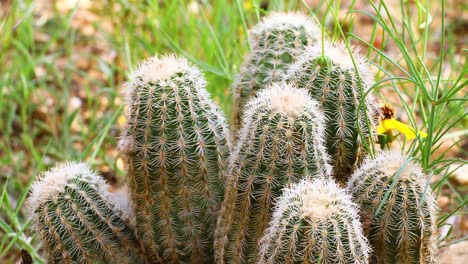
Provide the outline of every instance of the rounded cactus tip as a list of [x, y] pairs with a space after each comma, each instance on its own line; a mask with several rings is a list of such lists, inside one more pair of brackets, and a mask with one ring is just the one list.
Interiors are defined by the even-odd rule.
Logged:
[[40, 175], [32, 187], [28, 204], [31, 212], [43, 201], [52, 199], [57, 194], [62, 192], [65, 190], [65, 186], [69, 184], [72, 179], [79, 178], [85, 180], [93, 184], [101, 193], [108, 193], [108, 186], [102, 178], [97, 176], [93, 170], [85, 163], [73, 162], [67, 162], [65, 163], [61, 163]]
[[31, 194], [27, 202], [33, 232], [37, 233], [43, 242], [42, 246], [47, 255], [48, 263], [133, 263], [140, 258], [140, 248], [129, 223], [131, 222], [128, 201], [125, 196], [121, 198], [111, 197], [108, 184], [84, 163], [68, 162], [58, 165], [40, 175], [32, 187]]
[[377, 259], [377, 263], [435, 263], [437, 251], [437, 215], [438, 207], [431, 188], [427, 184], [428, 180], [421, 167], [418, 163], [407, 155], [398, 150], [388, 150], [377, 154], [374, 158], [368, 157], [363, 161], [360, 168], [354, 172], [349, 181], [347, 187], [356, 202], [360, 204], [363, 214], [369, 218], [369, 238], [374, 250], [373, 254]]
[[63, 192], [66, 185], [69, 184], [69, 181], [75, 178], [80, 178], [88, 180], [91, 182], [93, 181], [97, 182], [102, 179], [96, 177], [94, 172], [88, 165], [84, 163], [72, 162], [68, 162], [64, 163], [61, 163], [41, 174], [36, 182], [33, 184], [30, 197], [35, 197], [38, 199], [30, 199], [35, 201], [47, 199], [57, 193]]
[[246, 109], [258, 107], [257, 106], [261, 103], [273, 111], [282, 113], [286, 115], [297, 115], [302, 113], [306, 109], [310, 107], [318, 109], [318, 105], [309, 95], [307, 90], [297, 88], [293, 85], [284, 83], [274, 83], [266, 89], [259, 92], [256, 98], [250, 101]]
[[367, 173], [376, 170], [387, 173], [377, 173], [376, 176], [381, 177], [388, 177], [389, 173], [393, 176], [398, 175], [399, 179], [404, 180], [413, 180], [423, 185], [425, 185], [426, 178], [420, 166], [414, 161], [407, 161], [411, 158], [399, 150], [388, 150], [381, 152], [373, 158], [367, 157], [363, 162], [359, 170], [354, 173], [348, 183], [348, 188], [352, 188], [354, 184], [360, 181], [362, 176], [367, 176]]
[[343, 42], [333, 42], [325, 41], [322, 49], [322, 43], [317, 43], [307, 48], [299, 60], [291, 66], [286, 77], [295, 75], [299, 72], [303, 72], [303, 67], [308, 64], [313, 60], [322, 58], [333, 65], [338, 66], [343, 71], [358, 72], [360, 78], [366, 88], [370, 88], [372, 86], [374, 77], [369, 64], [366, 58], [360, 54], [359, 49], [354, 47], [347, 47]]
[[251, 36], [256, 36], [260, 35], [264, 32], [269, 32], [273, 30], [285, 30], [293, 28], [298, 28], [302, 27], [306, 31], [307, 35], [314, 39], [319, 39], [321, 35], [321, 30], [317, 23], [312, 19], [308, 16], [302, 13], [296, 12], [274, 12], [263, 18], [261, 22], [251, 29], [250, 32]]
[[[305, 193], [303, 201], [302, 209], [303, 213], [303, 217], [308, 218], [325, 219], [334, 211], [331, 203], [334, 201], [335, 197], [333, 197], [338, 191], [337, 186], [329, 181], [325, 182], [321, 181], [315, 184], [317, 192], [309, 192]], [[333, 193], [324, 190], [329, 189], [333, 189]], [[301, 185], [306, 185], [304, 181]]]
[[335, 213], [339, 213], [343, 208], [343, 204], [347, 205], [346, 209], [352, 212], [353, 215], [358, 215], [358, 207], [351, 200], [351, 196], [347, 194], [345, 190], [341, 188], [332, 180], [322, 178], [317, 178], [312, 181], [307, 180], [303, 180], [297, 184], [295, 188], [290, 189], [287, 195], [300, 197], [302, 202], [301, 210], [304, 218], [323, 220], [327, 219], [330, 216]]
[[324, 179], [315, 177], [313, 181], [307, 178], [285, 189], [282, 196], [278, 200], [273, 217], [268, 228], [260, 242], [260, 254], [259, 263], [285, 263], [291, 261], [295, 263], [368, 263], [368, 256], [371, 250], [367, 240], [362, 231], [362, 227], [359, 220], [358, 207], [352, 200], [351, 196], [331, 179]]
[[152, 87], [151, 82], [159, 82], [162, 84], [169, 79], [181, 77], [186, 77], [194, 82], [194, 87], [200, 87], [205, 85], [205, 80], [202, 73], [185, 58], [176, 56], [175, 54], [171, 54], [160, 57], [156, 56], [152, 57], [138, 64], [138, 66], [130, 73], [128, 82], [126, 85], [125, 96], [129, 97], [132, 90], [136, 87], [146, 87], [149, 89]]

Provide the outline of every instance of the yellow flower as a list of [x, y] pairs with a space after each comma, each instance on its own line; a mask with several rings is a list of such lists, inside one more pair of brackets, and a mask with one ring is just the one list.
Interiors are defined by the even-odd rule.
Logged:
[[407, 139], [411, 140], [415, 138], [418, 133], [421, 138], [427, 137], [426, 133], [421, 131], [417, 131], [413, 128], [395, 119], [395, 111], [389, 104], [385, 104], [380, 108], [382, 120], [377, 128], [378, 138], [378, 142], [382, 149], [390, 148], [392, 143], [398, 136], [393, 134], [393, 130], [396, 130], [400, 133], [404, 134]]
[[121, 126], [125, 125], [126, 121], [126, 119], [125, 115], [121, 115], [121, 117], [120, 115], [117, 121], [118, 125], [122, 125]]
[[[394, 129], [405, 135], [405, 137], [409, 140], [413, 140], [416, 136], [416, 130], [408, 125], [394, 119], [395, 118], [391, 118], [389, 119], [383, 119], [377, 128], [377, 133], [381, 134], [385, 134], [390, 131]], [[422, 131], [418, 131], [419, 134], [421, 138], [423, 138], [427, 137], [427, 133], [426, 133]]]
[[243, 6], [246, 11], [253, 9], [253, 5], [252, 1], [245, 1]]

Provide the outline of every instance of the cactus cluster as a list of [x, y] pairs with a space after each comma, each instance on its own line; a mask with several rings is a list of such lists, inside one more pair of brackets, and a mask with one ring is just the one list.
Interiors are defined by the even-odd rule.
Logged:
[[[303, 14], [272, 14], [251, 30], [251, 51], [234, 85], [236, 92], [233, 127], [241, 124], [233, 147], [223, 112], [210, 99], [203, 74], [185, 59], [173, 55], [149, 58], [130, 73], [126, 89], [126, 124], [118, 145], [125, 159], [128, 193], [109, 193], [108, 185], [85, 164], [77, 163], [62, 164], [43, 174], [33, 187], [29, 200], [32, 221], [51, 263], [374, 263], [433, 263], [435, 254], [436, 204], [421, 168], [402, 153], [382, 152], [374, 158], [369, 156], [360, 163], [366, 153], [363, 143], [372, 140], [375, 107], [372, 97], [367, 95], [372, 85], [372, 76], [364, 59], [340, 44], [311, 45], [318, 37], [318, 27]], [[369, 219], [369, 226], [365, 226], [364, 219]]]
[[369, 239], [373, 247], [375, 256], [378, 263], [435, 263], [435, 257], [437, 237], [436, 232], [436, 214], [437, 206], [430, 187], [420, 167], [408, 157], [397, 151], [386, 151], [381, 153], [373, 159], [367, 157], [361, 166], [352, 176], [347, 186], [354, 199], [361, 207], [366, 216], [370, 221], [370, 230]]
[[141, 250], [130, 224], [130, 216], [128, 212], [128, 201], [126, 196], [118, 197], [121, 201], [117, 203], [108, 190], [109, 186], [86, 165], [82, 163], [63, 163], [44, 173], [33, 186], [29, 200], [29, 205], [35, 231], [42, 239], [44, 248], [48, 255], [48, 263], [142, 263]]
[[334, 176], [339, 182], [344, 182], [357, 165], [365, 153], [365, 149], [362, 144], [362, 140], [367, 140], [371, 134], [367, 127], [374, 126], [373, 116], [376, 108], [372, 96], [368, 95], [364, 98], [363, 93], [369, 90], [372, 85], [372, 75], [366, 61], [356, 52], [349, 53], [346, 47], [342, 44], [326, 42], [322, 44], [316, 44], [306, 49], [299, 60], [291, 66], [284, 80], [297, 86], [308, 90], [311, 97], [319, 102], [326, 118], [326, 143], [327, 151], [331, 156]]
[[317, 42], [320, 37], [320, 28], [314, 21], [305, 15], [294, 13], [275, 13], [266, 17], [249, 31], [249, 41], [251, 50], [242, 66], [233, 86], [234, 98], [232, 126], [236, 129], [240, 127], [243, 110], [249, 99], [253, 97], [258, 91], [264, 89], [274, 82], [281, 80], [286, 73], [290, 65], [298, 59], [306, 48]]
[[370, 250], [367, 240], [364, 236], [358, 215], [358, 206], [352, 202], [351, 197], [345, 190], [337, 186], [335, 182], [329, 179], [316, 178], [314, 181], [304, 180], [285, 190], [283, 194], [277, 202], [275, 212], [269, 226], [260, 242], [259, 263], [358, 263], [367, 264]]

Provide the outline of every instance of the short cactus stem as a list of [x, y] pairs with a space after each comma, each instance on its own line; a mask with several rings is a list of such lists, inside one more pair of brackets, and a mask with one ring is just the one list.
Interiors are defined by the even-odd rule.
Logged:
[[242, 66], [234, 84], [233, 126], [236, 130], [241, 124], [242, 111], [245, 105], [258, 91], [267, 87], [272, 83], [281, 80], [283, 76], [287, 72], [288, 68], [302, 53], [306, 47], [311, 45], [317, 41], [320, 37], [320, 28], [313, 20], [302, 14], [298, 13], [273, 13], [265, 18], [258, 24], [251, 29], [249, 33], [249, 39], [251, 50]]
[[372, 85], [373, 77], [365, 59], [355, 52], [351, 52], [355, 62], [344, 45], [325, 42], [322, 51], [322, 44], [317, 44], [306, 49], [300, 59], [291, 66], [284, 80], [297, 86], [308, 90], [312, 98], [320, 102], [320, 106], [326, 117], [326, 147], [331, 159], [335, 178], [340, 182], [345, 182], [349, 176], [362, 159], [366, 151], [362, 141], [370, 138], [369, 126], [372, 130], [375, 125], [374, 119], [376, 107], [372, 95], [368, 94], [365, 98], [363, 93], [368, 92]]
[[352, 202], [351, 197], [345, 190], [338, 187], [333, 180], [317, 178], [313, 181], [305, 179], [285, 190], [279, 198], [270, 224], [260, 242], [259, 263], [338, 263], [342, 264], [353, 263], [367, 264], [370, 248], [362, 230], [358, 215], [358, 206]]
[[373, 248], [373, 254], [376, 258], [378, 263], [390, 264], [397, 263], [407, 264], [426, 263], [435, 263], [437, 232], [436, 216], [437, 206], [430, 187], [420, 166], [399, 151], [386, 151], [378, 154], [375, 158], [366, 158], [361, 166], [352, 176], [348, 184], [348, 188], [354, 199], [362, 208], [363, 212], [370, 220], [369, 239]]
[[275, 84], [260, 93], [247, 104], [242, 126], [236, 148], [233, 152], [227, 171], [228, 180], [225, 197], [218, 221], [215, 241], [216, 259], [217, 263], [250, 263], [256, 259], [258, 252], [258, 242], [271, 217], [274, 201], [281, 195], [283, 188], [287, 187], [303, 178], [309, 173], [323, 177], [328, 177], [331, 171], [324, 145], [324, 118], [318, 107], [318, 103], [311, 99], [306, 90], [283, 84]]
[[118, 205], [114, 205], [112, 195], [108, 190], [109, 186], [84, 163], [64, 163], [46, 172], [34, 183], [28, 202], [35, 233], [36, 231], [42, 240], [49, 264], [50, 263], [143, 263], [141, 250], [133, 231], [129, 224], [131, 214], [126, 210], [130, 207], [122, 199]]
[[213, 259], [213, 236], [217, 215], [224, 193], [224, 168], [230, 144], [227, 125], [221, 111], [211, 100], [205, 86], [205, 80], [201, 72], [185, 59], [172, 56], [155, 57], [143, 62], [130, 76], [127, 93], [127, 126], [120, 141], [120, 149], [126, 155], [131, 194], [136, 220], [137, 235], [151, 261], [161, 261], [165, 263], [189, 262], [194, 263], [210, 263]]

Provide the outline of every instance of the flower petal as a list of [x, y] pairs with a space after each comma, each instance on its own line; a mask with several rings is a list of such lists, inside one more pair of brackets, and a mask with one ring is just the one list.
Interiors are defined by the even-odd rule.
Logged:
[[416, 134], [413, 128], [412, 128], [406, 124], [405, 124], [394, 119], [391, 119], [391, 122], [395, 129], [401, 133], [405, 135], [405, 137], [409, 140], [414, 139], [416, 136]]
[[[382, 123], [384, 127], [387, 131], [391, 129], [395, 129], [401, 133], [403, 133], [408, 140], [412, 140], [416, 137], [416, 133], [415, 129], [405, 124], [394, 119], [387, 119], [382, 121]], [[427, 137], [427, 133], [420, 131], [418, 131], [420, 136], [423, 138]]]
[[384, 122], [387, 120], [382, 120], [382, 121], [377, 127], [377, 133], [379, 134], [383, 134], [387, 132], [388, 130], [385, 129], [385, 127]]

